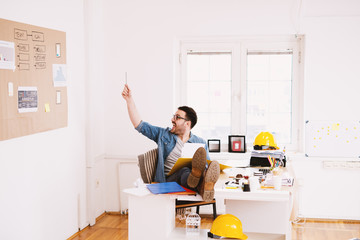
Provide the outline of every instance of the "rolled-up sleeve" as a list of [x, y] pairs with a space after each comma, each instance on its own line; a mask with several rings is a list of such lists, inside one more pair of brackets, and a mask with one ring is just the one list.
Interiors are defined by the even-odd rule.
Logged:
[[140, 123], [135, 129], [140, 133], [152, 140], [156, 142], [159, 142], [156, 140], [158, 140], [160, 133], [164, 131], [165, 129], [160, 127], [154, 126], [145, 121], [141, 121]]
[[144, 122], [141, 120], [140, 124], [135, 128], [137, 131], [141, 133], [142, 125], [143, 127]]

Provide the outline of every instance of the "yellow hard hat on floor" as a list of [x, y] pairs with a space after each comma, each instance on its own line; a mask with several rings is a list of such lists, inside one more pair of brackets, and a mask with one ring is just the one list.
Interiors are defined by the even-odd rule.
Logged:
[[275, 150], [279, 149], [279, 148], [276, 143], [273, 135], [269, 132], [260, 132], [255, 139], [254, 144], [254, 149], [257, 150], [273, 149]]
[[235, 216], [231, 214], [225, 214], [217, 217], [214, 221], [211, 228], [209, 233], [208, 234], [209, 237], [214, 238], [222, 237], [231, 238], [235, 238], [245, 240], [249, 237], [243, 233], [241, 221]]

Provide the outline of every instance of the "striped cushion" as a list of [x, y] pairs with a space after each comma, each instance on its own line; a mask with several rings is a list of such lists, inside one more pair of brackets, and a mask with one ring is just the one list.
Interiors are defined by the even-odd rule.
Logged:
[[158, 153], [157, 149], [153, 149], [151, 150], [138, 156], [138, 165], [140, 169], [140, 173], [143, 181], [145, 182], [143, 183], [151, 183], [153, 180], [155, 176], [155, 174], [157, 163], [158, 157]]

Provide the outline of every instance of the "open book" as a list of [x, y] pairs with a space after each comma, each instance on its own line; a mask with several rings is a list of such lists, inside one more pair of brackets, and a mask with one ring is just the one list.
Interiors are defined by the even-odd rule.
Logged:
[[[169, 175], [171, 175], [180, 169], [184, 167], [189, 166], [191, 167], [192, 158], [179, 158], [173, 167], [168, 174]], [[226, 165], [220, 164], [219, 163], [221, 172], [222, 170], [227, 168], [231, 168], [231, 167]], [[207, 160], [207, 163], [210, 164], [211, 160]]]
[[[168, 174], [168, 175], [172, 175], [175, 172], [184, 167], [189, 166], [191, 167], [191, 164], [192, 158], [194, 154], [199, 147], [205, 147], [205, 144], [199, 143], [185, 143], [183, 148], [181, 156], [174, 165]], [[228, 168], [232, 168], [229, 166], [225, 166], [227, 165], [220, 164], [220, 170], [221, 170]], [[207, 160], [207, 163], [210, 164], [211, 160]]]

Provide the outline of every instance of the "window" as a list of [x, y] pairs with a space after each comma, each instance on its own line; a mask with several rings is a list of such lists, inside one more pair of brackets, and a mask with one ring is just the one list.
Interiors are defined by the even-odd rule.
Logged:
[[299, 137], [302, 112], [299, 99], [302, 95], [300, 52], [301, 42], [300, 38], [289, 37], [285, 38], [237, 39], [212, 42], [208, 40], [201, 42], [181, 41], [180, 74], [176, 93], [179, 105], [187, 105], [193, 107], [198, 114], [199, 122], [192, 132], [206, 139], [221, 139], [223, 150], [227, 148], [228, 135], [240, 134], [246, 136], [248, 150], [252, 147], [254, 139], [260, 131], [268, 131], [273, 133], [279, 147], [286, 147], [286, 149], [299, 150]]
[[199, 121], [196, 130], [208, 138], [212, 136], [223, 136], [227, 133], [231, 132], [231, 53], [223, 51], [221, 52], [201, 52], [189, 51], [187, 54], [187, 86], [186, 90], [187, 94], [187, 100], [197, 112]]
[[292, 62], [293, 55], [292, 50], [286, 50], [284, 51], [278, 51], [270, 52], [264, 51], [254, 52], [248, 51], [247, 56], [247, 109], [246, 113], [247, 119], [246, 124], [248, 137], [253, 140], [258, 133], [265, 129], [269, 129], [276, 134], [276, 141], [287, 144], [291, 143], [291, 135], [292, 101], [291, 97], [292, 79]]

